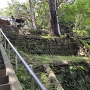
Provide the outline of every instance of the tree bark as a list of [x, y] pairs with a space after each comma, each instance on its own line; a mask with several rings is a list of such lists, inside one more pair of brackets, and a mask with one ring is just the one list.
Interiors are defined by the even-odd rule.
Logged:
[[33, 12], [32, 4], [31, 0], [29, 0], [30, 8], [30, 9], [32, 20], [33, 29], [37, 29], [36, 28], [35, 16]]
[[51, 29], [51, 35], [59, 36], [58, 29], [57, 21], [56, 8], [56, 0], [49, 0], [50, 13], [50, 17]]
[[64, 90], [61, 85], [57, 79], [55, 75], [49, 66], [50, 65], [44, 65], [44, 67], [45, 71], [46, 71], [51, 83], [53, 83], [55, 87], [55, 90]]

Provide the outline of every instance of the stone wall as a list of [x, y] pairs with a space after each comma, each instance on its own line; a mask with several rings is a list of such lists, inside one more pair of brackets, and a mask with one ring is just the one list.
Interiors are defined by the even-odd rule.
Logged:
[[4, 30], [4, 31], [6, 34], [9, 39], [10, 37], [10, 40], [14, 46], [18, 46], [19, 49], [25, 52], [33, 54], [50, 54], [55, 55], [53, 54], [62, 55], [76, 55], [78, 51], [78, 46], [76, 42], [72, 39], [60, 38], [49, 38], [49, 39], [38, 37], [40, 36], [30, 35], [20, 35], [17, 33], [10, 33], [13, 31], [8, 30]]
[[19, 47], [19, 49], [25, 52], [27, 52], [33, 54], [51, 54], [66, 55], [76, 55], [78, 50], [78, 46], [77, 45], [74, 41], [75, 40], [65, 40], [64, 38], [60, 38], [48, 39], [32, 36], [26, 36], [12, 35], [7, 36], [11, 39], [10, 40], [13, 44], [14, 45]]
[[[77, 61], [68, 61], [70, 62], [66, 61], [57, 61], [55, 62], [54, 60], [53, 64], [50, 64], [51, 67], [55, 74], [57, 78], [61, 83], [61, 84], [64, 89], [65, 90], [90, 90], [90, 61], [87, 61], [83, 60], [85, 61], [81, 60], [83, 61], [78, 60], [80, 61], [75, 62]], [[65, 63], [62, 63], [63, 62]]]

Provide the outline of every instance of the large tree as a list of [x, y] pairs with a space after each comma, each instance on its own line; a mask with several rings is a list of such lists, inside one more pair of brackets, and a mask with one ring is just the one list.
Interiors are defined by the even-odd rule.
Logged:
[[59, 36], [60, 33], [58, 32], [60, 32], [59, 27], [57, 15], [57, 9], [60, 4], [64, 2], [65, 3], [70, 3], [71, 4], [75, 2], [75, 0], [49, 0], [48, 3], [49, 1], [50, 12], [50, 16], [51, 30], [51, 34], [57, 36]]
[[50, 13], [50, 17], [51, 29], [51, 35], [59, 36], [58, 29], [57, 18], [56, 5], [56, 0], [49, 0]]

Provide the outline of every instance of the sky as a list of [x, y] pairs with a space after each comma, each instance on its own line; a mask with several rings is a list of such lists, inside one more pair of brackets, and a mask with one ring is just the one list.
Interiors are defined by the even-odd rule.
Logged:
[[[11, 0], [0, 0], [0, 9], [4, 8], [8, 6], [8, 2], [11, 2]], [[28, 0], [16, 0], [19, 1], [21, 3], [26, 1]]]

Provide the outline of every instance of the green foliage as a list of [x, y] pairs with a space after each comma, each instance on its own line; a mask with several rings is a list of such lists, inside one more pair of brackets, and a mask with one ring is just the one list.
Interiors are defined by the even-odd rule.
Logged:
[[89, 36], [90, 34], [89, 30], [73, 30], [73, 32], [79, 36], [84, 36], [82, 37]]
[[[31, 21], [32, 17], [31, 19], [30, 7], [29, 3], [27, 0], [24, 4], [23, 2], [22, 4], [15, 0], [14, 1], [12, 0], [12, 2], [10, 3], [8, 3], [8, 7], [4, 9], [0, 10], [0, 14], [6, 16], [10, 17], [12, 15], [16, 17], [17, 18], [23, 17], [26, 21], [27, 25], [31, 28], [32, 28], [32, 19]], [[44, 29], [49, 29], [50, 26], [49, 21], [49, 7], [47, 2], [45, 1], [41, 2], [33, 0], [32, 1], [32, 5], [34, 12], [36, 20], [37, 28]]]
[[83, 45], [86, 46], [87, 49], [90, 50], [90, 45], [88, 45], [85, 41], [81, 40], [80, 40]]
[[63, 22], [62, 21], [66, 22], [71, 21], [75, 21], [75, 16], [76, 12], [75, 14], [75, 9], [74, 5], [70, 5], [68, 4], [62, 3], [60, 7], [58, 9], [59, 22]]
[[19, 67], [17, 71], [17, 76], [22, 86], [23, 90], [29, 90], [30, 88], [30, 77], [29, 73], [26, 73], [28, 72], [24, 69], [26, 68], [20, 67]]
[[[32, 78], [30, 76], [29, 72], [23, 67], [19, 67], [17, 71], [17, 76], [21, 84], [22, 88], [22, 90], [30, 90], [31, 88], [31, 84], [32, 86], [31, 82], [32, 83]], [[38, 85], [34, 82], [34, 87], [35, 90], [40, 90]], [[22, 65], [20, 64], [19, 64], [20, 66]], [[34, 78], [33, 80], [34, 81]]]
[[[61, 3], [61, 5], [59, 5], [57, 12], [58, 17], [60, 25], [61, 24], [63, 23], [66, 26], [70, 27], [74, 27], [75, 25], [74, 31], [75, 29], [78, 30], [84, 30], [88, 29], [88, 28], [90, 24], [90, 0], [76, 0], [73, 4], [69, 3]], [[5, 16], [9, 16], [9, 18], [12, 14], [13, 15], [16, 17], [22, 17], [22, 16], [26, 19], [27, 25], [31, 28], [32, 28], [31, 15], [30, 11], [29, 13], [30, 8], [29, 3], [27, 0], [26, 3], [21, 4], [15, 0], [12, 0], [12, 3], [9, 3], [9, 6], [7, 8], [0, 10], [0, 14]], [[37, 28], [45, 29], [49, 29], [50, 26], [49, 17], [50, 19], [49, 14], [49, 7], [48, 2], [47, 2], [44, 0], [41, 2], [37, 0], [36, 2], [36, 0], [32, 0], [33, 8], [35, 15], [36, 20]], [[90, 28], [89, 29], [90, 31]]]
[[43, 2], [41, 3], [37, 3], [36, 6], [36, 21], [38, 28], [47, 29], [50, 27], [48, 20], [49, 22], [49, 7], [47, 2]]
[[[82, 90], [86, 90], [86, 87], [90, 87], [88, 85], [86, 75], [87, 75], [88, 78], [90, 76], [86, 74], [87, 71], [86, 72], [87, 68], [84, 66], [73, 66], [75, 65], [69, 67], [73, 67], [68, 69], [67, 67], [65, 71], [66, 71], [62, 82], [63, 84], [64, 89], [67, 90], [80, 90], [82, 87]], [[85, 84], [86, 82], [87, 84]], [[83, 86], [84, 84], [84, 88]]]
[[43, 82], [43, 83], [47, 89], [48, 90], [52, 90], [53, 89], [53, 85], [51, 85], [51, 83], [46, 73], [42, 73], [40, 76], [42, 77], [40, 77]]
[[[63, 23], [61, 22], [67, 23], [68, 27], [69, 26], [73, 23], [75, 26], [75, 28], [73, 29], [79, 30], [77, 29], [81, 30], [86, 29], [90, 24], [90, 15], [89, 17], [90, 11], [90, 7], [89, 9], [90, 5], [90, 0], [77, 0], [72, 4], [67, 3], [69, 4], [65, 3], [63, 3], [59, 6], [58, 11], [59, 21], [61, 25]], [[70, 24], [68, 24], [68, 22], [73, 22]]]
[[78, 69], [83, 70], [84, 70], [84, 67], [82, 66], [71, 66], [69, 67], [70, 71], [73, 71], [71, 72], [78, 70]]

